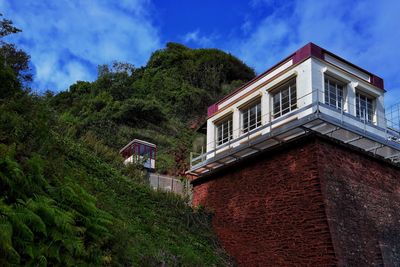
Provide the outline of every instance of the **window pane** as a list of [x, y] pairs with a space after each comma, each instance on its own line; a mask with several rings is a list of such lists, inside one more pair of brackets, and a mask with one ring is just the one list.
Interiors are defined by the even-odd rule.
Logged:
[[260, 102], [257, 106], [257, 111], [256, 115], [257, 121], [257, 127], [261, 126], [261, 104]]
[[249, 124], [249, 116], [248, 118], [249, 113], [247, 109], [243, 114], [242, 119], [243, 117], [243, 129], [246, 130], [248, 128]]
[[289, 108], [289, 88], [285, 89], [284, 88], [281, 92], [282, 96], [282, 114], [285, 114], [289, 112], [290, 111]]
[[292, 91], [290, 92], [291, 98], [291, 103], [290, 101], [291, 109], [289, 110], [292, 110], [296, 108], [297, 106], [297, 102], [296, 87], [295, 85], [292, 85], [290, 90]]
[[140, 146], [140, 150], [139, 153], [142, 157], [145, 153], [145, 146], [141, 144]]
[[343, 84], [340, 83], [334, 80], [327, 77], [325, 77], [325, 103], [332, 107], [336, 108], [340, 110], [342, 109], [343, 105]]
[[277, 90], [273, 96], [273, 118], [277, 118], [287, 113], [288, 113], [297, 107], [296, 90], [296, 81], [297, 80], [293, 79], [288, 82], [277, 89]]
[[253, 105], [242, 111], [243, 121], [243, 127], [242, 129], [244, 133], [256, 128], [261, 125], [261, 102], [258, 102]]
[[337, 85], [337, 107], [340, 111], [342, 109], [343, 105], [343, 87], [341, 85]]
[[281, 115], [279, 114], [280, 110], [280, 93], [278, 93], [273, 96], [273, 113], [274, 117], [277, 116]]
[[373, 112], [374, 114], [373, 105], [373, 99], [367, 96], [363, 95], [359, 93], [356, 93], [356, 116], [360, 118], [362, 120], [366, 119], [365, 120], [371, 123], [373, 122]]
[[336, 92], [336, 88], [335, 84], [330, 84], [329, 91], [330, 105], [334, 107], [336, 107], [336, 98], [337, 100]]
[[329, 105], [330, 104], [329, 97], [329, 80], [325, 79], [325, 103]]
[[232, 122], [232, 117], [229, 117], [229, 118], [220, 123], [216, 125], [217, 129], [217, 145], [220, 145], [229, 142], [232, 136], [232, 126], [231, 128]]

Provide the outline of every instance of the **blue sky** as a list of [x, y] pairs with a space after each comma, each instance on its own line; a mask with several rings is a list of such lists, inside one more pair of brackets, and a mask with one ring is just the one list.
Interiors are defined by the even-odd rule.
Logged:
[[128, 0], [110, 1], [104, 0], [0, 0], [0, 13], [11, 20], [24, 31], [9, 38], [30, 54], [35, 75], [34, 89], [40, 91], [48, 89], [55, 91], [65, 90], [77, 80], [95, 80], [97, 73], [97, 65], [110, 63], [115, 60], [133, 63], [136, 66], [144, 65], [153, 51], [164, 47], [166, 42], [179, 42], [191, 47], [209, 47], [218, 48], [233, 54], [255, 69], [259, 73], [307, 43], [311, 41], [384, 78], [387, 91], [386, 106], [400, 101], [400, 17], [398, 13], [400, 6], [400, 0], [366, 0], [360, 1], [338, 0], [292, 0], [212, 1], [208, 0], [196, 1]]

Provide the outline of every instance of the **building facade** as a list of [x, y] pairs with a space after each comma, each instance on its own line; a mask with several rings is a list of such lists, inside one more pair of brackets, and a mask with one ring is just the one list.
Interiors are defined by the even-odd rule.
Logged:
[[206, 152], [191, 159], [191, 167], [188, 172], [193, 178], [193, 205], [204, 205], [214, 212], [213, 224], [222, 244], [241, 266], [326, 265], [356, 266], [400, 264], [400, 251], [396, 244], [400, 239], [395, 224], [400, 222], [398, 208], [400, 204], [400, 173], [398, 164], [400, 159], [399, 128], [385, 117], [383, 79], [314, 44], [309, 43], [273, 67], [208, 108]]

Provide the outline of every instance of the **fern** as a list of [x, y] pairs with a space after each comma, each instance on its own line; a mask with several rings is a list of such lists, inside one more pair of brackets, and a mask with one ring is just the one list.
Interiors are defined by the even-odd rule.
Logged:
[[3, 253], [2, 257], [3, 257], [9, 261], [10, 263], [17, 264], [20, 262], [20, 256], [16, 250], [14, 248], [12, 242], [13, 229], [12, 225], [6, 218], [2, 218], [1, 220], [0, 218], [0, 249], [1, 247], [0, 253]]

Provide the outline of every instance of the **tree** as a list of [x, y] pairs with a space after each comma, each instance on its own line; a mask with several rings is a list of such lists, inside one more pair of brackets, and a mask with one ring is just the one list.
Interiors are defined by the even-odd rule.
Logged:
[[2, 59], [0, 57], [0, 99], [8, 98], [9, 97], [13, 95], [18, 91], [20, 90], [20, 84], [14, 72], [11, 68], [4, 64]]
[[[14, 26], [13, 27], [13, 22], [10, 20], [3, 18], [2, 19], [0, 22], [0, 38], [2, 38], [10, 34], [21, 32], [22, 31]], [[2, 17], [4, 15], [0, 13], [0, 17]]]
[[[32, 82], [32, 74], [29, 65], [30, 56], [22, 50], [17, 48], [14, 44], [10, 44], [0, 39], [0, 55], [3, 65], [11, 68], [15, 73], [15, 75], [21, 83], [26, 82]], [[14, 26], [12, 21], [4, 18], [0, 22], [0, 38], [2, 38], [8, 35], [20, 32], [22, 31]], [[0, 12], [0, 18], [2, 15]]]
[[3, 59], [5, 64], [11, 68], [15, 73], [18, 78], [21, 82], [32, 82], [32, 75], [31, 70], [29, 66], [30, 56], [22, 50], [17, 48], [14, 44], [3, 43], [0, 49], [0, 55]]

